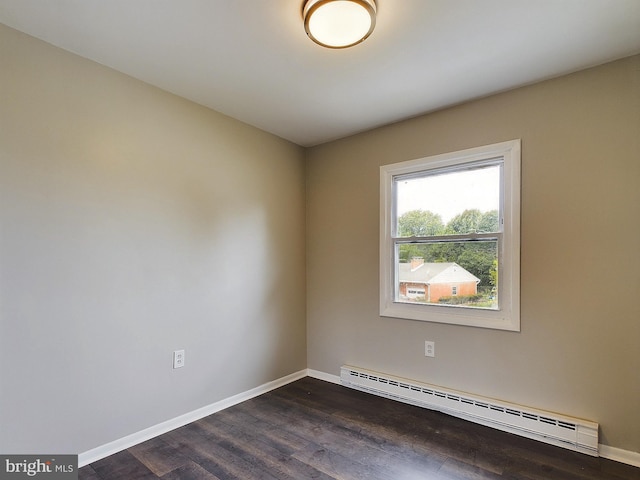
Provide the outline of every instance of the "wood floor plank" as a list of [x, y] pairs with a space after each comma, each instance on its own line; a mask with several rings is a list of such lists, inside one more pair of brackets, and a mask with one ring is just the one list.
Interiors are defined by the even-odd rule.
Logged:
[[318, 470], [324, 473], [331, 478], [357, 480], [386, 480], [377, 475], [375, 471], [370, 466], [362, 464], [350, 458], [319, 446], [311, 446], [296, 453], [294, 457], [298, 460], [313, 467]]
[[276, 478], [239, 457], [233, 452], [225, 448], [219, 444], [219, 439], [213, 438], [194, 423], [189, 425], [188, 429], [182, 427], [180, 432], [174, 431], [166, 434], [169, 438], [168, 443], [184, 452], [188, 451], [189, 457], [209, 472], [217, 476], [222, 480], [232, 479], [253, 480], [272, 480]]
[[100, 480], [100, 478], [91, 465], [86, 465], [78, 470], [78, 479], [81, 480]]
[[220, 478], [214, 475], [193, 461], [190, 461], [185, 464], [167, 473], [161, 477], [164, 480], [220, 480]]
[[190, 459], [169, 445], [160, 437], [157, 437], [127, 449], [127, 450], [156, 475], [161, 477], [167, 473], [189, 463]]
[[330, 383], [307, 377], [251, 399], [82, 468], [78, 473], [81, 480], [129, 480], [142, 479], [187, 480], [303, 480], [307, 479], [330, 480], [497, 480], [640, 480], [640, 469], [608, 460], [589, 456], [472, 423], [437, 412], [401, 403]]
[[98, 461], [90, 465], [101, 479], [118, 479], [141, 480], [146, 480], [157, 479], [158, 477], [127, 450], [125, 450]]
[[[268, 422], [251, 415], [238, 409], [234, 409], [238, 418], [231, 417], [227, 419], [224, 418], [221, 420], [230, 425], [234, 425], [244, 433], [250, 433], [262, 439], [262, 441], [267, 442], [282, 455], [291, 455], [300, 449], [305, 448], [310, 441], [296, 434], [275, 426]], [[246, 421], [250, 418], [254, 419], [250, 422]]]
[[447, 461], [437, 473], [437, 480], [503, 480], [503, 476], [494, 472], [489, 471], [477, 466], [451, 458]]
[[304, 417], [295, 424], [282, 426], [283, 429], [293, 429], [301, 435], [300, 429], [304, 429], [321, 446], [326, 450], [343, 456], [374, 468], [378, 476], [395, 479], [416, 472], [436, 472], [447, 458], [417, 447], [417, 439], [411, 442], [398, 443], [392, 440], [390, 436], [378, 435], [373, 431], [355, 423], [343, 421], [338, 421], [336, 415], [326, 415], [316, 413], [305, 416], [314, 420], [305, 422]]
[[270, 442], [265, 440], [254, 432], [247, 431], [239, 426], [230, 426], [223, 422], [218, 421], [213, 417], [207, 417], [199, 422], [200, 426], [216, 439], [221, 446], [256, 467], [281, 480], [297, 480], [304, 478], [321, 477], [321, 474], [310, 467], [296, 462], [291, 462], [291, 455], [295, 450], [285, 452]]

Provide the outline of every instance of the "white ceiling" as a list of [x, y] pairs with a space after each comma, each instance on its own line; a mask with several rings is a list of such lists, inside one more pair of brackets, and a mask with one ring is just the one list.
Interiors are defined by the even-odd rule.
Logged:
[[0, 22], [70, 51], [304, 146], [314, 145], [469, 100], [628, 56], [640, 52], [640, 0], [378, 0], [378, 24], [372, 36], [360, 45], [344, 50], [330, 50], [317, 46], [306, 37], [301, 18], [302, 0], [0, 0]]

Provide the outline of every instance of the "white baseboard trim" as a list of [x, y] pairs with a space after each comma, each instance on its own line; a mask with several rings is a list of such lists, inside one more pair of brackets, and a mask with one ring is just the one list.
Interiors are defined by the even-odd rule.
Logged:
[[599, 444], [599, 456], [607, 459], [627, 464], [633, 466], [640, 467], [640, 453], [631, 451], [624, 450], [613, 447], [607, 445]]
[[195, 410], [121, 438], [79, 454], [78, 459], [78, 468], [89, 464], [165, 433], [188, 424], [212, 414], [280, 387], [309, 375], [306, 369], [264, 384], [252, 389]]
[[319, 371], [311, 369], [307, 369], [307, 376], [321, 380], [337, 384], [341, 384], [340, 376], [334, 375]]

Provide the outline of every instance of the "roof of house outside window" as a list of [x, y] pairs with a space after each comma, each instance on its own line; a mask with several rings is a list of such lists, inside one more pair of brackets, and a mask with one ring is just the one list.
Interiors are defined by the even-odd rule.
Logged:
[[448, 283], [459, 283], [474, 282], [479, 283], [481, 280], [456, 263], [426, 263], [422, 262], [418, 263], [414, 262], [408, 263], [400, 263], [398, 266], [398, 274], [400, 283], [421, 283], [425, 284]]

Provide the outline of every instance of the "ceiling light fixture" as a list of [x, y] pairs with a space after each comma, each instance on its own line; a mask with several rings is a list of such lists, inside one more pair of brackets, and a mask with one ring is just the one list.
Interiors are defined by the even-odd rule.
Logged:
[[337, 49], [350, 47], [363, 41], [374, 31], [377, 10], [375, 0], [306, 0], [303, 7], [304, 28], [307, 34], [313, 41], [324, 47]]

